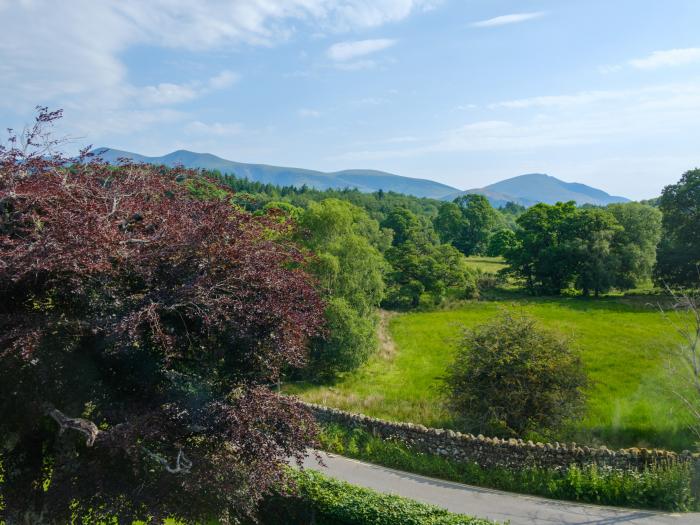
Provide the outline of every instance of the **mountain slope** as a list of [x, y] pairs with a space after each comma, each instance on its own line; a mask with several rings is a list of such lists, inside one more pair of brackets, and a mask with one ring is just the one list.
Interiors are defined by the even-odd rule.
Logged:
[[629, 202], [626, 198], [618, 196], [612, 196], [601, 190], [579, 183], [569, 183], [545, 174], [525, 174], [498, 182], [485, 187], [460, 192], [446, 196], [444, 200], [452, 199], [460, 195], [474, 193], [485, 195], [496, 206], [500, 206], [510, 201], [526, 206], [530, 206], [539, 202], [550, 204], [574, 200], [579, 205], [585, 204], [604, 205], [619, 202]]
[[306, 169], [234, 162], [209, 154], [179, 150], [160, 157], [149, 157], [129, 152], [102, 147], [94, 149], [93, 153], [108, 162], [115, 163], [121, 158], [127, 158], [134, 161], [167, 166], [183, 165], [184, 167], [214, 170], [259, 182], [285, 186], [300, 186], [305, 185], [322, 190], [330, 188], [341, 189], [349, 187], [368, 192], [380, 190], [397, 192], [422, 197], [439, 198], [460, 191], [453, 187], [433, 181], [400, 176], [381, 171], [356, 169], [333, 172], [324, 172]]

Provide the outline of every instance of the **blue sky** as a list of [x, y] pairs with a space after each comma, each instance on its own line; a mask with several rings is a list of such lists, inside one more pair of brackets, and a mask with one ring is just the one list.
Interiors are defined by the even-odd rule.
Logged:
[[634, 198], [652, 197], [687, 170], [700, 165], [700, 3], [696, 0], [250, 0], [186, 1], [0, 0], [0, 124], [16, 127], [29, 120], [36, 104], [65, 108], [65, 117], [58, 132], [74, 137], [73, 145], [104, 145], [157, 156], [180, 148], [213, 153], [232, 160], [322, 169], [376, 168], [404, 175], [434, 179], [466, 190], [523, 173], [541, 172]]

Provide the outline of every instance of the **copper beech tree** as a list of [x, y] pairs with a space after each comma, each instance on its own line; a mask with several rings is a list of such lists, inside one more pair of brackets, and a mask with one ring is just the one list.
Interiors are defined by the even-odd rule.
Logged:
[[87, 153], [70, 161], [53, 152], [55, 145], [43, 131], [61, 114], [40, 108], [34, 126], [11, 136], [0, 152], [0, 522], [66, 524], [77, 518], [92, 524], [110, 518], [129, 525], [136, 518], [160, 524], [167, 516], [190, 522], [218, 519], [229, 524], [255, 514], [256, 504], [283, 475], [288, 457], [302, 458], [316, 431], [312, 418], [294, 399], [278, 396], [263, 385], [276, 379], [281, 367], [303, 365], [307, 340], [321, 331], [323, 307], [308, 276], [302, 269], [306, 255], [284, 241], [286, 225], [277, 219], [253, 216], [229, 205], [230, 194], [222, 187], [211, 200], [196, 198], [185, 183], [197, 173], [130, 163], [117, 168], [90, 159]]

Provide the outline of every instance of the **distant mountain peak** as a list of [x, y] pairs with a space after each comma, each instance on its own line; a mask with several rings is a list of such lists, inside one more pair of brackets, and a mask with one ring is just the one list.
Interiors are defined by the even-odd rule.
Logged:
[[629, 202], [628, 198], [610, 195], [604, 191], [581, 183], [574, 183], [566, 182], [547, 174], [539, 173], [531, 173], [517, 176], [483, 187], [469, 190], [448, 196], [444, 199], [454, 198], [459, 195], [474, 193], [485, 195], [496, 206], [501, 206], [510, 201], [526, 206], [530, 206], [540, 202], [551, 204], [558, 202], [574, 201], [580, 205], [584, 204], [605, 205], [620, 202]]

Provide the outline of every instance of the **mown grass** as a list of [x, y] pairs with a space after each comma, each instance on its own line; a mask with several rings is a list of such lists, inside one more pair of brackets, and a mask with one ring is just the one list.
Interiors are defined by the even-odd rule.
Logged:
[[594, 466], [572, 467], [565, 471], [532, 467], [513, 470], [503, 468], [485, 469], [474, 463], [458, 462], [435, 455], [418, 452], [397, 441], [380, 439], [359, 428], [349, 429], [333, 424], [324, 426], [321, 435], [322, 448], [328, 451], [413, 473], [474, 485], [565, 500], [628, 507], [675, 511], [697, 510], [697, 501], [692, 492], [693, 469], [687, 464], [651, 468], [642, 472], [624, 471]]
[[416, 422], [428, 426], [461, 429], [442, 407], [441, 379], [455, 352], [455, 340], [462, 326], [472, 327], [488, 320], [504, 307], [521, 309], [536, 317], [545, 326], [571, 337], [579, 348], [592, 385], [588, 391], [587, 414], [559, 438], [588, 443], [602, 443], [614, 447], [646, 446], [681, 450], [694, 448], [694, 437], [687, 427], [688, 417], [671, 392], [666, 366], [669, 348], [678, 343], [677, 335], [655, 307], [647, 305], [654, 297], [635, 299], [620, 297], [599, 299], [569, 298], [534, 299], [513, 296], [506, 300], [468, 303], [452, 309], [427, 312], [400, 314], [392, 317], [389, 325], [397, 350], [392, 356], [377, 356], [358, 371], [343, 378], [332, 386], [302, 384], [288, 386], [287, 391], [301, 395], [306, 400], [391, 420]]

